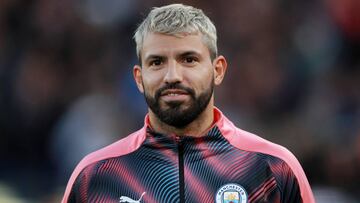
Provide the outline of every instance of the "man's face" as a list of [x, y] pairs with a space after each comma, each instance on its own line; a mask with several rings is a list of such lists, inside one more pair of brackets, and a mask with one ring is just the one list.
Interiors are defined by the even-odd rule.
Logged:
[[213, 95], [214, 81], [214, 69], [208, 48], [203, 44], [201, 35], [187, 35], [181, 38], [167, 35], [151, 33], [145, 37], [143, 47], [141, 51], [142, 67], [139, 71], [141, 71], [141, 85], [140, 89], [144, 94], [147, 103], [151, 111], [163, 122], [171, 126], [179, 128], [183, 128], [197, 118], [204, 110], [208, 105]]

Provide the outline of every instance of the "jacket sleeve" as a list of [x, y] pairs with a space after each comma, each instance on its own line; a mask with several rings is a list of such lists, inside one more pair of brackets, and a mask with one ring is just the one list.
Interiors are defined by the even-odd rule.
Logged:
[[85, 176], [82, 174], [80, 174], [77, 178], [73, 185], [69, 194], [68, 197], [67, 203], [78, 203], [87, 202], [87, 188], [86, 190], [87, 182], [88, 182], [86, 176]]
[[302, 203], [303, 201], [301, 196], [300, 187], [297, 179], [294, 173], [291, 169], [287, 164], [287, 163], [277, 158], [272, 158], [270, 165], [270, 167], [274, 175], [277, 182], [278, 188], [281, 191], [280, 202], [285, 203]]
[[78, 203], [87, 202], [88, 196], [88, 190], [90, 175], [89, 171], [91, 167], [88, 167], [83, 170], [75, 177], [74, 181], [69, 181], [68, 185], [67, 186], [66, 191], [63, 197], [62, 203]]

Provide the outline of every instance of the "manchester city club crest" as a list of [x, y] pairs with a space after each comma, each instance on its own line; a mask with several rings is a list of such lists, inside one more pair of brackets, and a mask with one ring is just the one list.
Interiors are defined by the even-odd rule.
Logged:
[[215, 201], [217, 203], [247, 203], [248, 201], [247, 193], [243, 187], [237, 184], [231, 183], [230, 183], [220, 187], [216, 194]]

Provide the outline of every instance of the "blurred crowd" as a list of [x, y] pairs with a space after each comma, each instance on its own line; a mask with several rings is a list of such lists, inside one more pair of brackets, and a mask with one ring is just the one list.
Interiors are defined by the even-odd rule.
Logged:
[[[132, 37], [135, 29], [151, 8], [179, 1], [163, 0], [61, 0], [1, 0], [0, 5], [0, 202], [59, 202], [67, 181], [76, 164], [86, 154], [123, 137], [142, 126], [147, 107], [132, 78], [132, 66], [138, 62]], [[229, 67], [224, 83], [215, 90], [216, 105], [240, 127], [289, 148], [301, 162], [312, 186], [318, 202], [360, 202], [360, 6], [359, 0], [309, 0], [297, 1], [275, 0], [183, 0], [182, 2], [202, 9], [214, 22], [217, 27], [219, 52], [228, 59]]]

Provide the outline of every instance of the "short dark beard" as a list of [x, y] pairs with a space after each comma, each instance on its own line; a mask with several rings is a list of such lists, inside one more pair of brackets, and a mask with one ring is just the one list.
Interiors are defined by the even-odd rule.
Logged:
[[[212, 80], [210, 84], [210, 87], [203, 92], [198, 96], [195, 95], [195, 91], [193, 89], [185, 87], [178, 83], [168, 84], [161, 88], [156, 91], [154, 97], [148, 95], [146, 91], [144, 91], [144, 95], [147, 103], [149, 107], [160, 120], [168, 125], [181, 129], [185, 128], [189, 124], [199, 117], [199, 116], [205, 109], [208, 105], [210, 101], [213, 94], [214, 88], [214, 81]], [[168, 108], [163, 110], [160, 106], [160, 99], [162, 92], [169, 89], [180, 89], [187, 92], [191, 98], [190, 106], [186, 108], [183, 106], [182, 102], [167, 102]]]

